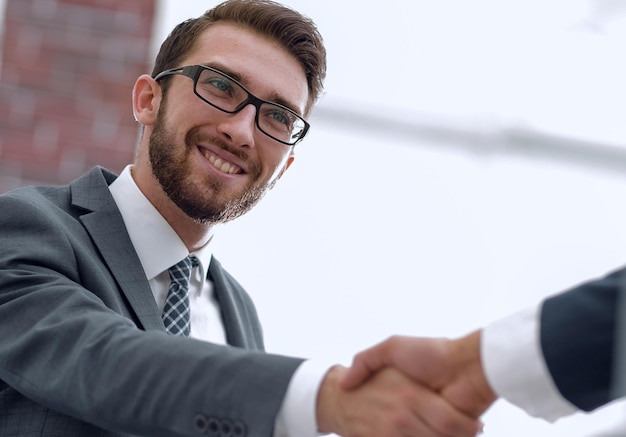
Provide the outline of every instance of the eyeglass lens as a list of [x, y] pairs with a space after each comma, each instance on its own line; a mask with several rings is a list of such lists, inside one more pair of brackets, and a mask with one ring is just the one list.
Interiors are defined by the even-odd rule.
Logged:
[[[238, 110], [240, 105], [248, 99], [249, 93], [237, 83], [216, 71], [203, 68], [196, 82], [196, 93], [203, 99], [222, 110], [229, 112], [234, 112]], [[264, 102], [257, 107], [257, 120], [259, 129], [268, 135], [282, 142], [293, 143], [299, 138], [305, 128], [305, 124], [303, 120], [287, 109], [276, 104]]]

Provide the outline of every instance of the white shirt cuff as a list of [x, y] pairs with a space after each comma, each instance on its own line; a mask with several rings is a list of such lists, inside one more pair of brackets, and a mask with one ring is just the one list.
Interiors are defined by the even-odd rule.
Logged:
[[276, 418], [274, 437], [318, 437], [320, 433], [317, 426], [316, 408], [318, 391], [322, 381], [332, 364], [320, 361], [307, 360], [300, 365], [291, 379], [280, 410]]
[[561, 395], [555, 385], [545, 362], [540, 345], [540, 325], [541, 304], [492, 323], [483, 330], [481, 338], [481, 357], [488, 382], [497, 395], [526, 411], [529, 415], [543, 418], [551, 423], [561, 417], [572, 414], [578, 410]]

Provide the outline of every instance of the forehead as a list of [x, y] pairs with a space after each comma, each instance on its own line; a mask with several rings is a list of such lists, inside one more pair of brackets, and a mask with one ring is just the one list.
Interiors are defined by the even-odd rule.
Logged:
[[184, 65], [199, 64], [209, 65], [236, 75], [243, 85], [259, 97], [268, 100], [273, 100], [278, 96], [303, 113], [306, 107], [308, 95], [308, 88], [305, 72], [298, 60], [282, 46], [264, 36], [244, 27], [228, 23], [219, 23], [211, 26], [201, 33], [189, 54], [185, 57]]

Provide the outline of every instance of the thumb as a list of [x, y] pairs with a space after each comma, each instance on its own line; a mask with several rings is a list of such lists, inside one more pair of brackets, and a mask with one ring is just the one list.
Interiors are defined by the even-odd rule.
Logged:
[[355, 389], [365, 382], [370, 376], [385, 367], [389, 365], [388, 360], [389, 356], [386, 352], [386, 347], [387, 343], [383, 342], [357, 354], [354, 358], [351, 366], [340, 381], [340, 386], [347, 390]]

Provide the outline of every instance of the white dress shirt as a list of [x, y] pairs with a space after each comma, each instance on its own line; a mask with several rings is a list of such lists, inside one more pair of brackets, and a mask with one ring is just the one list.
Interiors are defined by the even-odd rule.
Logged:
[[540, 319], [541, 303], [539, 305], [519, 312], [490, 324], [483, 330], [481, 338], [481, 358], [488, 382], [497, 395], [521, 408], [530, 415], [553, 422], [562, 417], [575, 413], [578, 409], [563, 397], [558, 390], [549, 372], [542, 353], [540, 343]]
[[[128, 165], [109, 187], [112, 195], [121, 213], [129, 235], [147, 278], [159, 309], [163, 310], [170, 283], [168, 269], [189, 255], [196, 256], [200, 265], [193, 270], [189, 288], [191, 329], [191, 337], [201, 340], [219, 344], [226, 344], [226, 337], [218, 303], [213, 292], [213, 284], [206, 278], [212, 255], [209, 242], [202, 248], [190, 254], [182, 240], [138, 188], [131, 175], [132, 166]], [[318, 437], [316, 421], [316, 406], [317, 390], [330, 365], [305, 360], [293, 375], [276, 422], [274, 437]]]

